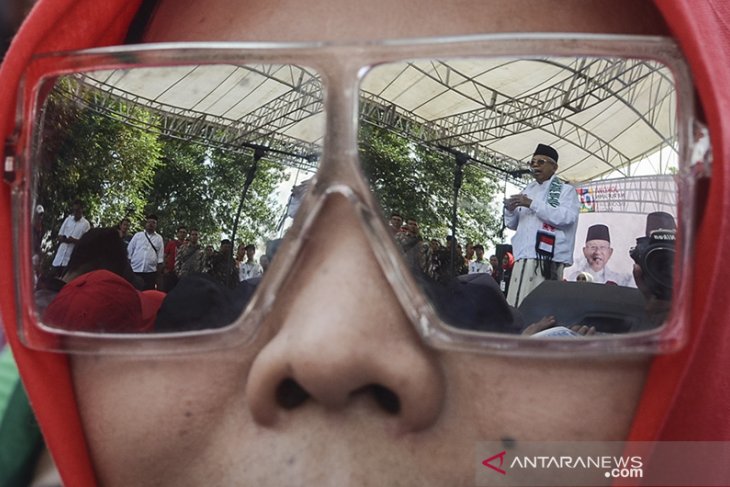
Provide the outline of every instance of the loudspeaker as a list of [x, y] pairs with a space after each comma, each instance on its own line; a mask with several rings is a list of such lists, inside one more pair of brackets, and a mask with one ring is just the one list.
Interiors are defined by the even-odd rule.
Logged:
[[605, 284], [559, 281], [545, 281], [529, 294], [518, 307], [525, 323], [533, 323], [546, 316], [554, 316], [558, 324], [567, 327], [578, 325], [594, 326], [599, 333], [621, 333], [638, 332], [653, 328], [657, 324], [648, 319], [646, 312], [646, 302], [639, 289]]
[[512, 246], [509, 244], [497, 244], [496, 247], [496, 255], [500, 264], [501, 264], [504, 254], [508, 252], [512, 253]]

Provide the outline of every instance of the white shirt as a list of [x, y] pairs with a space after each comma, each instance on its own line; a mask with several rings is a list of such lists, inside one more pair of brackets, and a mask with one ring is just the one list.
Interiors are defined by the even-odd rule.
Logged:
[[538, 230], [543, 230], [555, 235], [555, 241], [553, 261], [567, 265], [572, 265], [576, 230], [579, 211], [579, 200], [575, 188], [563, 182], [556, 208], [548, 203], [550, 183], [558, 177], [554, 175], [549, 179], [541, 184], [535, 181], [528, 184], [522, 193], [532, 200], [530, 207], [519, 207], [512, 211], [505, 209], [505, 223], [507, 227], [517, 231], [512, 239], [513, 254], [516, 260], [529, 259], [536, 259], [537, 255], [535, 249]]
[[242, 262], [239, 269], [239, 281], [259, 277], [263, 274], [263, 268], [258, 263], [254, 262], [249, 263], [248, 261], [246, 262]]
[[163, 263], [164, 257], [164, 245], [163, 238], [155, 232], [146, 236], [144, 231], [140, 231], [135, 234], [130, 241], [127, 247], [128, 255], [130, 262], [133, 271], [143, 273], [156, 272], [158, 264]]
[[[63, 235], [67, 237], [71, 237], [78, 240], [90, 229], [90, 223], [83, 216], [79, 220], [75, 220], [74, 216], [70, 215], [63, 222], [58, 235]], [[63, 267], [67, 266], [71, 255], [74, 249], [75, 245], [74, 243], [61, 243], [58, 248], [57, 252], [51, 266], [58, 267]]]
[[492, 273], [492, 268], [490, 263], [486, 261], [476, 261], [469, 261], [468, 272], [469, 274], [482, 273]]

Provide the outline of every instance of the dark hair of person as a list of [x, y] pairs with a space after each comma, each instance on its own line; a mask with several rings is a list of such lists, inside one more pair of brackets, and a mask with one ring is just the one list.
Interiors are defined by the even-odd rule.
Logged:
[[126, 250], [116, 228], [94, 228], [86, 232], [75, 246], [67, 267], [66, 273], [81, 274], [96, 270], [106, 270], [122, 276], [128, 263]]
[[249, 244], [245, 246], [245, 250], [255, 250], [255, 245], [251, 244]]
[[179, 226], [176, 231], [185, 230], [187, 231], [187, 227], [185, 226]]
[[150, 214], [146, 216], [147, 221], [148, 220], [153, 220], [157, 222], [158, 220], [158, 218], [156, 214]]

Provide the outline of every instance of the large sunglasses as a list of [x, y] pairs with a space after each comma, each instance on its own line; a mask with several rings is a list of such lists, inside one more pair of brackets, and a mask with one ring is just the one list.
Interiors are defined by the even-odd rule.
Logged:
[[[374, 260], [425, 343], [436, 348], [530, 354], [669, 352], [682, 345], [688, 323], [694, 182], [704, 174], [697, 163], [690, 72], [672, 40], [653, 36], [543, 35], [501, 35], [343, 45], [315, 44], [177, 44], [128, 46], [37, 56], [27, 69], [21, 91], [15, 158], [6, 163], [6, 176], [12, 176], [20, 339], [31, 348], [71, 352], [165, 354], [238, 346], [252, 340], [266, 315], [281, 306], [280, 293], [300, 265], [308, 236], [327, 203], [350, 205], [354, 219], [341, 224], [344, 232], [358, 226], [369, 240]], [[514, 308], [505, 301], [512, 260], [500, 201], [530, 183], [532, 152], [538, 143], [550, 144], [560, 152], [557, 174], [574, 185], [582, 206], [577, 225], [574, 264], [562, 280], [546, 281]], [[143, 230], [146, 214], [157, 213], [159, 233], [172, 239], [181, 223], [200, 232], [200, 245], [177, 248], [177, 285], [165, 294], [136, 291], [120, 266], [127, 263], [127, 249], [118, 244], [123, 234], [95, 228], [76, 238], [61, 281], [50, 279], [62, 239], [59, 231], [75, 198], [81, 200], [92, 227], [116, 227], [124, 217], [133, 222], [130, 234]], [[268, 264], [263, 276], [240, 281], [247, 258], [235, 255], [239, 245], [251, 243]], [[582, 266], [603, 277], [600, 283], [578, 271]], [[352, 292], [369, 284], [352, 275]], [[601, 243], [611, 249], [598, 255], [590, 250]]]

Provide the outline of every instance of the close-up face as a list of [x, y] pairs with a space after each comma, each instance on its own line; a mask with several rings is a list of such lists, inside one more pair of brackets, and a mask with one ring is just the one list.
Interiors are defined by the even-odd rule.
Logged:
[[199, 232], [196, 230], [191, 230], [189, 235], [190, 241], [191, 244], [196, 245], [198, 244], [199, 236]]
[[550, 179], [554, 175], [557, 170], [557, 163], [549, 157], [542, 155], [534, 155], [530, 162], [530, 167], [531, 167], [533, 176], [538, 183], [544, 182]]
[[417, 221], [415, 220], [409, 219], [407, 222], [407, 227], [409, 232], [414, 235], [417, 235], [419, 231], [419, 226]]
[[398, 230], [401, 228], [402, 224], [402, 217], [401, 217], [397, 215], [393, 215], [390, 219], [390, 224], [393, 228]]
[[490, 256], [490, 265], [494, 268], [496, 268], [498, 266], [499, 262], [497, 257], [493, 255], [494, 256]]
[[184, 228], [180, 228], [179, 230], [178, 228], [176, 235], [176, 239], [179, 241], [184, 241], [187, 236], [187, 230]]
[[[354, 224], [344, 233], [341, 222], [359, 221], [352, 205], [343, 198], [332, 198], [323, 206], [301, 247], [299, 265], [277, 294], [275, 305], [262, 318], [253, 341], [226, 350], [163, 358], [71, 355], [71, 363], [76, 396], [96, 472], [102, 485], [474, 485], [476, 445], [481, 441], [623, 440], [628, 434], [649, 361], [649, 355], [554, 358], [511, 357], [431, 348], [422, 340], [379, 266], [363, 227]], [[524, 31], [528, 32], [657, 33], [662, 20], [645, 2], [557, 1], [465, 1], [456, 3], [432, 0], [410, 2], [317, 0], [309, 2], [209, 0], [190, 2], [162, 0], [145, 33], [145, 42], [208, 41], [340, 41]], [[549, 179], [558, 167], [548, 160], [534, 175], [538, 181]], [[409, 231], [418, 233], [418, 223], [408, 221]], [[147, 220], [147, 230], [156, 228], [155, 220]]]
[[583, 253], [590, 267], [594, 271], [601, 271], [603, 269], [613, 253], [613, 250], [610, 246], [610, 242], [603, 240], [592, 240], [587, 241], [583, 249]]
[[73, 206], [72, 204], [72, 213], [77, 221], [79, 219], [83, 216], [83, 210], [82, 206], [78, 204], [74, 204]]
[[252, 260], [254, 257], [256, 250], [255, 248], [250, 248], [246, 249], [246, 255], [247, 259]]
[[130, 222], [127, 220], [123, 220], [120, 224], [120, 229], [122, 232], [126, 234], [128, 231], [130, 226]]

